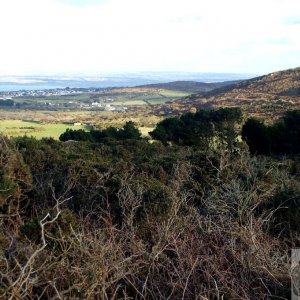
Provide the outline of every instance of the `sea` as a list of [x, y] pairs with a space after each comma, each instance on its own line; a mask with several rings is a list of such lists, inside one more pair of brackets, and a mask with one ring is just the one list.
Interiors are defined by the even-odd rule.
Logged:
[[200, 73], [164, 72], [160, 73], [150, 72], [142, 72], [144, 73], [120, 74], [115, 74], [107, 76], [103, 75], [95, 76], [40, 76], [42, 75], [34, 76], [10, 76], [8, 77], [0, 76], [0, 92], [26, 90], [40, 90], [64, 88], [68, 87], [73, 88], [97, 88], [120, 87], [131, 87], [150, 84], [171, 82], [176, 81], [193, 81], [210, 83], [208, 82], [219, 82], [241, 80], [252, 78], [258, 76], [254, 74], [217, 73]]

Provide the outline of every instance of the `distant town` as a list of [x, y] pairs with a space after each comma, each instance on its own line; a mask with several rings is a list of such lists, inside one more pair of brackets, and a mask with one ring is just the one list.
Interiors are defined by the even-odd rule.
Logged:
[[110, 90], [110, 88], [71, 88], [67, 87], [65, 88], [44, 89], [38, 90], [29, 90], [21, 89], [17, 91], [0, 91], [0, 100], [3, 99], [3, 100], [10, 99], [18, 97], [39, 97], [60, 96], [73, 95], [85, 93], [90, 93]]
[[43, 90], [30, 90], [8, 91], [4, 91], [0, 92], [0, 107], [5, 108], [15, 108], [38, 109], [45, 109], [49, 110], [54, 109], [78, 109], [112, 111], [125, 111], [127, 108], [123, 106], [113, 106], [112, 103], [115, 99], [111, 97], [105, 97], [105, 93], [109, 92], [113, 88], [71, 88], [68, 87], [64, 88], [59, 88]]

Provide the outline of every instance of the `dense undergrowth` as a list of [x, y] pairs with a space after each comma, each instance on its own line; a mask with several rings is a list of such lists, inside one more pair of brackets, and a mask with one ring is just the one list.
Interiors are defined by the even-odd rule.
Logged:
[[299, 242], [300, 166], [297, 159], [250, 156], [246, 145], [241, 143], [236, 151], [229, 151], [221, 145], [212, 149], [151, 143], [145, 140], [132, 140], [110, 141], [106, 143], [78, 142], [63, 143], [50, 139], [37, 140], [27, 137], [10, 140], [0, 136], [0, 220], [1, 224], [0, 241], [0, 299], [286, 299], [290, 297], [290, 249], [299, 246]]

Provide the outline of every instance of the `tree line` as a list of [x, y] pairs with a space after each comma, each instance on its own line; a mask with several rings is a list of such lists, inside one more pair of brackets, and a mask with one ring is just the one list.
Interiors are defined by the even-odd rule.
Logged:
[[300, 110], [292, 110], [285, 113], [282, 118], [270, 125], [266, 125], [263, 120], [251, 118], [246, 121], [242, 129], [242, 138], [249, 145], [249, 150], [252, 154], [271, 155], [296, 155], [300, 153]]
[[[214, 144], [222, 144], [231, 149], [235, 147], [237, 139], [237, 125], [241, 123], [242, 119], [242, 114], [240, 108], [222, 108], [217, 110], [200, 110], [195, 113], [188, 113], [184, 114], [179, 117], [167, 118], [158, 123], [155, 129], [149, 133], [152, 138], [163, 143], [164, 145], [171, 144], [175, 144], [181, 146], [196, 146], [206, 150]], [[119, 129], [114, 127], [110, 127], [102, 130], [91, 130], [89, 133], [81, 129], [77, 130], [68, 129], [60, 137], [61, 141], [73, 140], [78, 141], [103, 142], [110, 140], [123, 140], [130, 139], [137, 140], [142, 138], [139, 130], [132, 121], [125, 123], [123, 128]]]
[[141, 134], [132, 121], [129, 121], [120, 129], [113, 127], [108, 127], [107, 129], [99, 130], [92, 130], [88, 132], [82, 129], [76, 130], [71, 129], [67, 129], [64, 133], [60, 135], [59, 139], [62, 141], [67, 141], [71, 140], [78, 141], [100, 142], [104, 142], [108, 140], [122, 140], [131, 139], [136, 140], [141, 139]]
[[[195, 113], [186, 113], [176, 117], [167, 118], [158, 123], [153, 131], [149, 133], [152, 139], [162, 142], [165, 146], [171, 144], [181, 146], [195, 146], [203, 150], [222, 146], [231, 151], [237, 149], [239, 142], [239, 134], [241, 134], [242, 140], [247, 143], [251, 154], [270, 155], [296, 155], [300, 153], [300, 110], [287, 111], [282, 118], [270, 125], [266, 125], [262, 119], [250, 118], [242, 125], [242, 111], [238, 108], [222, 108], [215, 110], [199, 110]], [[81, 129], [77, 130], [67, 129], [60, 137], [61, 142], [70, 140], [96, 142], [104, 143], [109, 141], [128, 140], [138, 140], [142, 139], [141, 133], [134, 123], [130, 121], [125, 124], [122, 128], [109, 127], [102, 130], [92, 130], [88, 132]]]

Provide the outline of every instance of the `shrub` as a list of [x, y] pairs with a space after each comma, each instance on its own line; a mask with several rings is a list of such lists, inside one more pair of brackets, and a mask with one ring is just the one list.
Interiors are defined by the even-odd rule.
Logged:
[[246, 141], [252, 154], [275, 155], [295, 155], [300, 154], [300, 110], [294, 110], [292, 111], [288, 111], [280, 120], [269, 126], [265, 126], [263, 122], [252, 118], [248, 119], [245, 123], [242, 129], [242, 138]]
[[161, 141], [166, 145], [168, 141], [180, 145], [197, 146], [204, 149], [208, 149], [218, 141], [225, 145], [230, 151], [234, 148], [237, 136], [235, 128], [237, 124], [241, 122], [241, 117], [242, 115], [240, 109], [234, 108], [222, 108], [217, 110], [200, 110], [195, 113], [185, 113], [179, 117], [169, 118], [164, 120], [157, 124], [156, 128], [150, 133], [151, 137]]
[[270, 228], [272, 233], [278, 234], [282, 234], [286, 235], [290, 237], [296, 233], [294, 232], [300, 233], [299, 223], [300, 217], [300, 190], [293, 187], [288, 187], [279, 191], [272, 197], [268, 203], [267, 208], [273, 211], [272, 220], [272, 224]]

